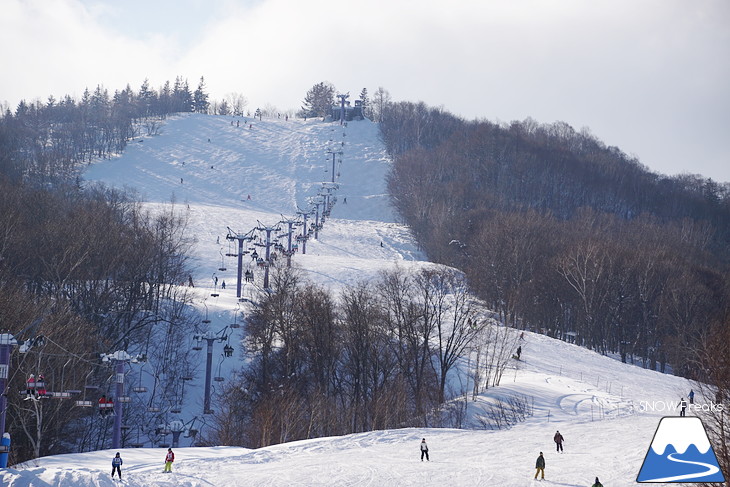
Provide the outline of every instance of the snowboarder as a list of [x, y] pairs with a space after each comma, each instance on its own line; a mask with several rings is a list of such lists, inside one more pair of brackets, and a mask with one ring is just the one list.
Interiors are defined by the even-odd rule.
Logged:
[[601, 484], [598, 477], [596, 477], [595, 480], [595, 482], [592, 487], [603, 487], [603, 484]]
[[117, 471], [120, 481], [122, 477], [121, 472], [121, 466], [123, 463], [122, 459], [119, 452], [118, 451], [112, 461], [112, 478], [114, 478], [115, 471]]
[[691, 389], [688, 395], [689, 401], [690, 404], [694, 404], [694, 391], [692, 390]]
[[680, 413], [680, 417], [684, 417], [686, 416], [685, 412], [687, 405], [687, 403], [685, 399], [683, 398], [681, 398], [680, 405], [681, 409]]
[[556, 431], [555, 435], [554, 436], [554, 440], [556, 444], [556, 448], [557, 452], [562, 452], [563, 448], [562, 444], [564, 440], [563, 436], [561, 435], [559, 431]]
[[223, 290], [224, 288], [225, 290], [226, 286], [225, 280], [223, 280], [221, 286]]
[[544, 480], [545, 458], [544, 460], [543, 452], [540, 452], [540, 453], [536, 461], [536, 473], [534, 478], [537, 479], [539, 473], [540, 475], [541, 473], [541, 480]]
[[165, 458], [165, 465], [163, 473], [164, 472], [170, 473], [172, 472], [171, 468], [174, 460], [174, 454], [171, 448], [168, 448], [168, 451]]
[[518, 347], [516, 351], [516, 356], [518, 360], [520, 359], [521, 355], [521, 350], [522, 352], [521, 346], [518, 346]]
[[425, 438], [423, 438], [421, 443], [420, 446], [421, 456], [421, 460], [422, 462], [425, 454], [425, 456], [427, 461], [430, 461], [429, 457], [428, 448]]

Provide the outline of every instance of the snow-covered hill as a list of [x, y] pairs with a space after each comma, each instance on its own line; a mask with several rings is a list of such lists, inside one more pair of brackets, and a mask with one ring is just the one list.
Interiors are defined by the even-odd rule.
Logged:
[[[490, 388], [470, 404], [468, 418], [473, 429], [403, 429], [293, 442], [255, 450], [228, 448], [177, 448], [173, 474], [162, 474], [165, 449], [122, 449], [124, 484], [135, 486], [165, 485], [178, 486], [342, 485], [423, 486], [473, 485], [502, 487], [532, 485], [536, 458], [541, 450], [546, 458], [546, 485], [590, 486], [597, 475], [606, 487], [633, 485], [661, 417], [675, 412], [641, 410], [645, 401], [676, 401], [692, 387], [686, 380], [627, 365], [584, 349], [537, 334], [525, 333], [521, 360], [512, 362], [499, 387]], [[210, 311], [213, 327], [230, 323], [231, 312], [239, 305], [235, 295], [235, 269], [232, 261], [220, 272], [221, 256], [227, 252], [226, 227], [241, 232], [291, 216], [332, 176], [332, 152], [342, 151], [342, 163], [336, 162], [338, 201], [317, 240], [309, 241], [306, 255], [296, 254], [292, 260], [312, 281], [336, 290], [396, 265], [407, 268], [429, 265], [408, 232], [397, 220], [388, 204], [384, 179], [389, 165], [375, 125], [368, 121], [352, 122], [346, 127], [317, 120], [252, 119], [191, 115], [168, 118], [159, 136], [140, 138], [119, 158], [98, 162], [86, 171], [86, 179], [134, 188], [152, 207], [173, 202], [190, 217], [189, 229], [196, 237], [193, 274], [200, 304]], [[91, 486], [114, 485], [110, 477], [113, 450], [42, 458], [0, 473], [1, 484], [16, 487], [48, 485]], [[526, 421], [506, 430], [479, 430], [479, 416], [495, 398], [520, 396], [528, 397], [534, 413]], [[432, 461], [419, 461], [420, 438], [427, 438]], [[229, 284], [217, 297], [210, 297], [214, 275]], [[557, 454], [552, 438], [557, 429], [565, 437], [565, 453]]]

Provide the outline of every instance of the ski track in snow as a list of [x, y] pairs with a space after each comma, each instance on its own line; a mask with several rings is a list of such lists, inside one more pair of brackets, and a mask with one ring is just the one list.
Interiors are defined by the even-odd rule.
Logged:
[[[162, 474], [164, 448], [122, 449], [124, 485], [135, 486], [433, 486], [466, 485], [503, 487], [536, 485], [534, 463], [539, 451], [546, 453], [546, 479], [541, 485], [586, 486], [598, 475], [607, 487], [633, 486], [662, 413], [637, 412], [639, 401], [676, 400], [692, 387], [686, 380], [627, 365], [582, 348], [527, 332], [521, 360], [511, 362], [498, 387], [487, 388], [470, 405], [465, 421], [473, 430], [410, 428], [292, 442], [255, 450], [234, 447], [178, 448], [172, 474]], [[378, 136], [376, 123], [351, 121], [347, 128], [317, 120], [250, 119], [193, 115], [169, 116], [158, 135], [131, 142], [123, 156], [97, 162], [88, 168], [85, 178], [118, 187], [135, 188], [152, 211], [171, 208], [186, 215], [196, 242], [191, 260], [198, 306], [207, 309], [215, 331], [231, 323], [236, 310], [248, 307], [235, 298], [235, 261], [224, 257], [225, 271], [219, 271], [222, 253], [228, 252], [227, 227], [245, 233], [259, 222], [270, 224], [294, 215], [332, 174], [332, 157], [326, 150], [343, 151], [342, 164], [335, 163], [339, 178], [338, 201], [317, 240], [309, 240], [306, 255], [296, 254], [291, 260], [308, 279], [337, 293], [342, 287], [376, 277], [381, 270], [394, 268], [416, 269], [429, 265], [405, 226], [399, 224], [388, 202], [385, 177], [390, 164]], [[113, 450], [45, 457], [0, 473], [0, 484], [8, 487], [121, 485], [110, 478]], [[516, 395], [527, 396], [534, 412], [526, 421], [506, 430], [480, 430], [478, 418], [497, 399]], [[191, 393], [183, 405], [182, 420], [201, 415], [203, 374], [199, 369], [187, 391]], [[256, 268], [256, 283], [243, 285], [243, 298], [254, 301], [261, 288], [261, 273]], [[451, 374], [453, 391], [470, 390], [469, 378]], [[565, 454], [555, 454], [552, 437], [557, 428], [565, 438]], [[429, 442], [431, 462], [420, 462], [418, 446], [422, 436]], [[211, 297], [213, 274], [228, 284], [216, 298]], [[226, 377], [241, 361], [223, 360], [220, 373]], [[232, 330], [232, 343], [240, 351], [241, 330]]]

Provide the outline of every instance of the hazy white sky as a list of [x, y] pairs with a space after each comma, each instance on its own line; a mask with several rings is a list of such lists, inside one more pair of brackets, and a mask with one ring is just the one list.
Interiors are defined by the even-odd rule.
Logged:
[[194, 89], [202, 74], [213, 99], [235, 91], [248, 97], [250, 109], [270, 104], [282, 109], [299, 108], [306, 91], [317, 82], [328, 81], [355, 98], [364, 86], [371, 94], [380, 85], [389, 91], [394, 100], [423, 101], [465, 117], [504, 121], [531, 117], [540, 122], [566, 121], [578, 130], [587, 126], [598, 138], [635, 156], [653, 171], [666, 174], [695, 173], [730, 182], [730, 2], [723, 0], [373, 0], [362, 2], [331, 0], [0, 0], [0, 99], [14, 109], [19, 100], [76, 95], [101, 83], [112, 92], [129, 84], [137, 90], [146, 77], [155, 88], [179, 75], [187, 78]]

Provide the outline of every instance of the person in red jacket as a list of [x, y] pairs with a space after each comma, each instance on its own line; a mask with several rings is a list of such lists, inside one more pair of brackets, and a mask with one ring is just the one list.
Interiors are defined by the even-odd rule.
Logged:
[[165, 460], [165, 464], [164, 471], [162, 472], [170, 473], [172, 472], [171, 467], [174, 460], [174, 454], [171, 448], [168, 448], [168, 451]]
[[36, 390], [36, 381], [35, 377], [32, 373], [26, 382], [26, 399], [35, 396]]
[[108, 412], [107, 405], [107, 399], [105, 395], [102, 395], [98, 401], [99, 413], [101, 417], [106, 416], [107, 412]]
[[44, 375], [40, 374], [39, 375], [36, 381], [36, 391], [38, 396], [41, 397], [45, 396], [47, 391], [46, 390]]

